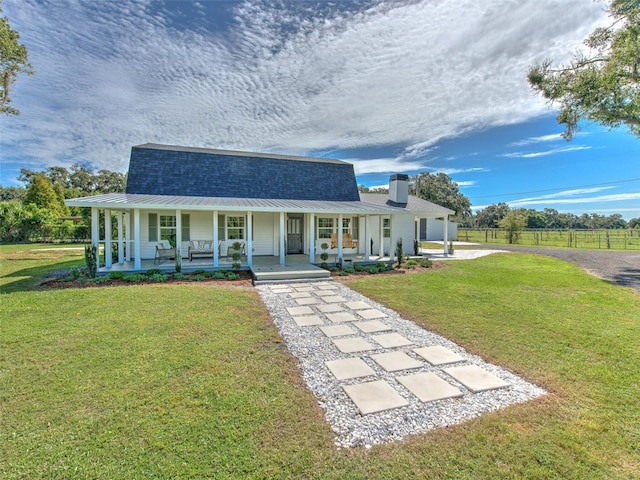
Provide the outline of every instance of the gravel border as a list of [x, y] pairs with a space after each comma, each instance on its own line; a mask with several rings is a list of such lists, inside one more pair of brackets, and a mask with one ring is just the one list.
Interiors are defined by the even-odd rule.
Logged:
[[[289, 350], [298, 360], [306, 384], [315, 396], [335, 434], [335, 446], [342, 447], [369, 446], [403, 439], [408, 435], [459, 423], [487, 412], [494, 411], [515, 403], [520, 403], [544, 395], [545, 391], [503, 368], [485, 362], [479, 357], [468, 353], [461, 347], [439, 335], [430, 332], [403, 318], [395, 312], [363, 296], [337, 281], [256, 285], [261, 297]], [[344, 297], [346, 301], [337, 304], [350, 311], [343, 303], [358, 301], [366, 302], [387, 315], [382, 321], [396, 332], [413, 341], [415, 345], [391, 349], [379, 348], [375, 350], [353, 354], [342, 354], [334, 345], [332, 341], [315, 326], [298, 327], [286, 307], [299, 306], [289, 293], [274, 293], [273, 289], [290, 289], [293, 293], [298, 288], [314, 287], [309, 295], [314, 296], [316, 289], [327, 285], [335, 286], [336, 294]], [[345, 380], [337, 380], [324, 364], [327, 360], [360, 357], [376, 372], [376, 380], [384, 379], [408, 401], [410, 405], [377, 413], [362, 415], [343, 389], [342, 386], [372, 381], [370, 377]], [[462, 391], [463, 397], [423, 403], [395, 379], [396, 375], [434, 372]], [[474, 364], [510, 383], [510, 387], [495, 390], [473, 393], [444, 372], [442, 368]], [[425, 366], [401, 372], [386, 372], [368, 356], [389, 351], [403, 351], [413, 358], [423, 361]], [[464, 362], [440, 366], [432, 366], [414, 353], [413, 348], [441, 345], [466, 358]], [[353, 327], [354, 334], [368, 340], [375, 345], [370, 334]], [[315, 305], [308, 305], [328, 325], [332, 324], [323, 313], [318, 311]]]

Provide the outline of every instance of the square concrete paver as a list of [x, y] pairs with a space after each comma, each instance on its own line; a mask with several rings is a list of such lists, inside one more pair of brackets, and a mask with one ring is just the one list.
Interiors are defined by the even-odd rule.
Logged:
[[301, 316], [293, 317], [294, 322], [300, 327], [307, 326], [319, 325], [323, 325], [325, 323], [316, 315], [309, 315], [305, 316]]
[[371, 355], [371, 358], [385, 370], [389, 372], [415, 368], [418, 368], [425, 365], [425, 364], [411, 357], [403, 352], [395, 351], [379, 354]]
[[301, 306], [297, 307], [287, 307], [287, 311], [288, 311], [290, 315], [294, 316], [301, 315], [308, 315], [313, 314], [313, 310], [309, 307], [305, 306]]
[[297, 285], [294, 287], [296, 291], [301, 292], [309, 292], [314, 290], [314, 287], [309, 285]]
[[311, 293], [309, 292], [293, 292], [289, 294], [290, 299], [291, 298], [297, 299], [302, 298], [311, 298]]
[[336, 291], [334, 290], [317, 290], [313, 293], [315, 293], [315, 295], [322, 297], [332, 296], [337, 295]]
[[340, 303], [345, 301], [345, 297], [338, 295], [332, 295], [330, 296], [325, 296], [324, 295], [323, 300], [328, 303]]
[[351, 314], [347, 312], [337, 312], [335, 313], [327, 313], [326, 315], [329, 320], [335, 323], [339, 323], [353, 321], [357, 319]]
[[405, 399], [384, 380], [370, 382], [361, 384], [344, 386], [343, 388], [347, 394], [359, 409], [362, 414], [366, 414], [378, 412], [407, 405], [409, 402]]
[[433, 365], [440, 365], [458, 362], [465, 360], [465, 358], [443, 346], [431, 346], [415, 349], [413, 350], [416, 353]]
[[351, 309], [355, 310], [362, 309], [368, 309], [372, 306], [365, 302], [360, 301], [356, 301], [354, 302], [350, 302], [346, 303], [346, 306]]
[[329, 337], [342, 336], [354, 334], [354, 330], [347, 324], [339, 324], [337, 325], [331, 325], [327, 326], [319, 327], [324, 334]]
[[468, 366], [452, 367], [443, 369], [446, 373], [454, 378], [474, 393], [494, 389], [501, 388], [509, 386], [509, 383], [476, 365], [466, 365]]
[[435, 374], [436, 373], [428, 372], [396, 377], [396, 379], [406, 387], [410, 391], [423, 402], [427, 402], [447, 398], [460, 397], [464, 394], [460, 390], [450, 384], [446, 381]]
[[359, 337], [348, 337], [350, 338], [332, 339], [332, 341], [339, 350], [343, 353], [351, 353], [372, 350], [376, 348], [371, 344], [365, 340]]
[[330, 304], [328, 305], [318, 305], [318, 310], [323, 313], [327, 313], [338, 312], [345, 310], [340, 306], [335, 304]]
[[321, 303], [321, 299], [314, 297], [309, 297], [305, 298], [300, 298], [295, 300], [298, 305], [311, 305]]
[[389, 333], [387, 334], [382, 334], [371, 337], [384, 348], [391, 348], [409, 345], [414, 343], [403, 336], [397, 333]]
[[357, 328], [366, 333], [371, 333], [390, 330], [393, 329], [382, 322], [378, 320], [373, 320], [371, 321], [362, 321], [354, 323]]
[[371, 319], [387, 317], [387, 315], [380, 311], [376, 309], [367, 309], [365, 310], [359, 310], [358, 309], [357, 314], [367, 320]]
[[347, 359], [342, 359], [324, 362], [325, 364], [335, 377], [340, 380], [363, 377], [375, 374], [375, 371], [370, 367], [360, 358], [345, 358]]
[[318, 284], [317, 287], [320, 290], [335, 290], [336, 288], [336, 286], [335, 285], [327, 284]]

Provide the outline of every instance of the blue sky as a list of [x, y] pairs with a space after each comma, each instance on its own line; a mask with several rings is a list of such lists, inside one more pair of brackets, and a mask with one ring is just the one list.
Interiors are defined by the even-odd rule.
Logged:
[[564, 63], [594, 28], [607, 22], [605, 3], [588, 0], [478, 0], [243, 1], [64, 1], [4, 0], [3, 10], [27, 47], [36, 75], [19, 78], [12, 91], [13, 102], [23, 115], [0, 118], [0, 185], [15, 185], [21, 167], [40, 170], [49, 166], [85, 163], [96, 169], [126, 171], [131, 146], [149, 142], [189, 146], [331, 157], [353, 162], [360, 185], [385, 186], [391, 173], [444, 172], [452, 176], [477, 209], [496, 202], [541, 210], [546, 207], [573, 213], [622, 214], [624, 218], [640, 217], [640, 140], [623, 129], [610, 130], [587, 123], [571, 143], [561, 138], [554, 111], [529, 88], [526, 78], [528, 67], [549, 57]]

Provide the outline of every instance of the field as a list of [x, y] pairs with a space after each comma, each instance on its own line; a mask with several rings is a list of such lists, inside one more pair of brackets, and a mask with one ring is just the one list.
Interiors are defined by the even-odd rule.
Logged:
[[218, 478], [222, 479], [303, 478], [351, 479], [396, 478], [474, 479], [481, 478], [571, 478], [626, 479], [640, 477], [640, 375], [637, 364], [640, 353], [640, 294], [589, 276], [571, 264], [535, 255], [501, 254], [470, 261], [451, 262], [448, 267], [413, 275], [373, 276], [350, 281], [348, 285], [392, 307], [422, 325], [444, 335], [487, 360], [510, 369], [551, 392], [547, 396], [460, 424], [369, 449], [336, 449], [330, 429], [254, 289], [222, 285], [140, 285], [84, 289], [46, 290], [37, 285], [44, 272], [82, 263], [82, 252], [33, 246], [0, 246], [0, 478]]
[[[520, 240], [517, 244], [526, 246], [557, 247], [585, 249], [640, 250], [640, 230], [577, 230], [527, 229], [520, 233]], [[472, 229], [458, 228], [458, 240], [467, 242], [493, 244], [508, 244], [506, 233], [503, 229]]]

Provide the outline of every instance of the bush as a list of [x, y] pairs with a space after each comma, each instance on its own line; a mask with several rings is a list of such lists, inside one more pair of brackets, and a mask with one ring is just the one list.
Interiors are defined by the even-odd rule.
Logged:
[[95, 278], [97, 274], [97, 270], [98, 266], [97, 261], [97, 249], [95, 245], [86, 245], [85, 248], [85, 260], [87, 269], [86, 270], [88, 278]]
[[227, 272], [226, 277], [226, 279], [230, 281], [239, 279], [239, 274], [232, 272]]
[[153, 282], [164, 282], [168, 279], [168, 275], [167, 274], [159, 273], [160, 274], [147, 275], [148, 279]]
[[211, 278], [217, 279], [220, 280], [225, 278], [225, 273], [222, 271], [213, 271], [215, 272], [211, 272]]
[[192, 275], [191, 278], [192, 281], [204, 281], [206, 278], [204, 274], [200, 274], [198, 275]]
[[176, 272], [173, 276], [174, 279], [179, 280], [190, 280], [190, 276], [180, 272]]
[[393, 266], [383, 262], [379, 262], [375, 265], [378, 269], [378, 271], [382, 272], [391, 270], [393, 268]]
[[147, 275], [139, 273], [134, 273], [130, 274], [127, 274], [123, 279], [128, 282], [136, 283], [140, 283], [144, 281], [148, 278]]
[[78, 280], [81, 276], [82, 275], [81, 271], [79, 267], [71, 267], [68, 274], [64, 279], [64, 281], [73, 281]]
[[148, 276], [152, 276], [164, 273], [161, 270], [157, 268], [153, 268], [146, 271], [146, 275]]
[[376, 274], [380, 272], [379, 268], [375, 265], [369, 265], [371, 266], [367, 267], [367, 272], [370, 274]]
[[424, 268], [431, 268], [432, 266], [432, 261], [428, 259], [422, 259], [418, 261], [419, 265], [423, 267]]
[[206, 274], [205, 270], [199, 269], [193, 272], [194, 275], [204, 275]]
[[120, 271], [114, 271], [109, 273], [108, 278], [112, 280], [122, 279], [125, 277], [125, 273]]
[[366, 267], [363, 265], [359, 263], [356, 263], [354, 266], [355, 271], [358, 272], [362, 272], [366, 270]]

